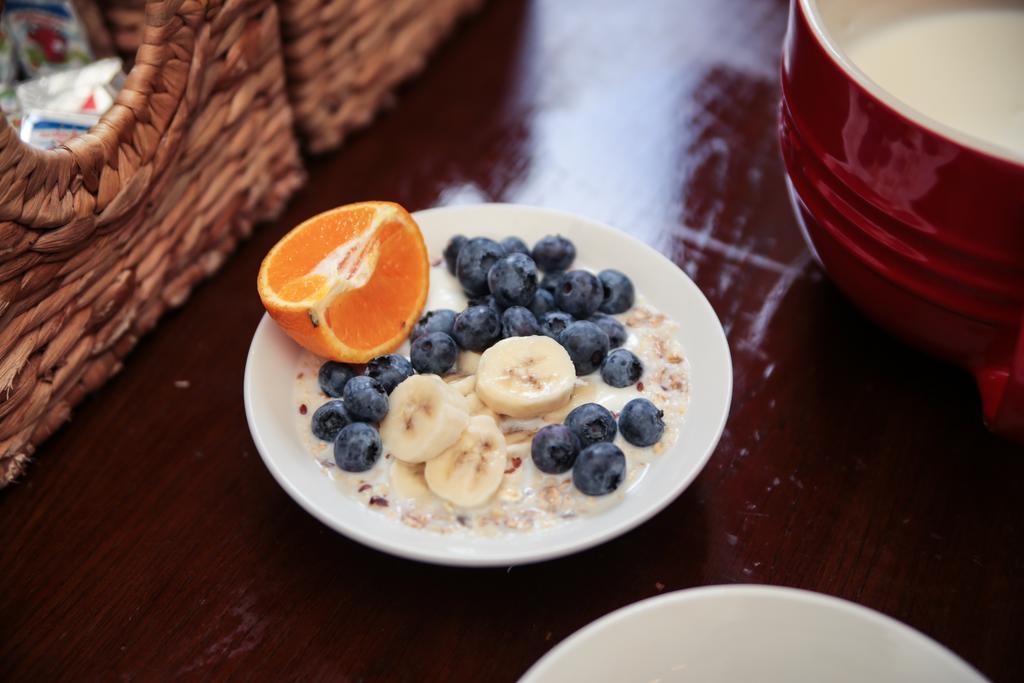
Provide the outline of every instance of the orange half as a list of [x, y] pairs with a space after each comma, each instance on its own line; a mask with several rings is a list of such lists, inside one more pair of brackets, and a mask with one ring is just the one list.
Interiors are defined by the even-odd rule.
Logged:
[[372, 201], [347, 205], [313, 216], [290, 231], [273, 247], [262, 262], [257, 284], [260, 297], [271, 318], [297, 343], [320, 356], [343, 362], [362, 363], [400, 346], [423, 310], [429, 287], [429, 260], [421, 232], [413, 217], [397, 203]]

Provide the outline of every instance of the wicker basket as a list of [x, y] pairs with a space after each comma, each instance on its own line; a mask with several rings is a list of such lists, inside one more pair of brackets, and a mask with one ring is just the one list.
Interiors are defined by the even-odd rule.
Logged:
[[310, 152], [322, 152], [338, 146], [348, 132], [364, 125], [387, 103], [395, 86], [422, 69], [428, 56], [449, 32], [459, 18], [480, 6], [482, 0], [345, 0], [280, 0], [285, 61], [290, 96], [299, 132]]
[[[348, 132], [368, 123], [379, 109], [388, 104], [394, 87], [421, 70], [431, 52], [450, 31], [459, 18], [479, 7], [483, 0], [279, 0], [288, 88], [298, 130], [308, 149], [314, 153], [327, 151], [338, 146]], [[134, 50], [141, 21], [142, 0], [100, 0], [116, 46], [121, 50]]]
[[6, 122], [0, 130], [0, 486], [19, 474], [36, 445], [69, 418], [70, 408], [119, 369], [121, 359], [167, 308], [181, 304], [198, 281], [213, 272], [256, 221], [274, 216], [303, 178], [285, 91], [276, 7], [271, 0], [153, 0], [147, 7], [142, 43], [133, 68], [115, 105], [89, 133], [71, 140], [61, 149], [45, 152], [23, 145]]

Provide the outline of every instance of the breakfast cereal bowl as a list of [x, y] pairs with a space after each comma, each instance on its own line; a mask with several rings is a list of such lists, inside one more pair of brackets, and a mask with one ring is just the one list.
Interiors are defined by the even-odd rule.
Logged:
[[[265, 315], [256, 330], [246, 364], [243, 397], [251, 433], [263, 460], [275, 479], [302, 507], [330, 527], [363, 544], [402, 557], [445, 565], [504, 566], [539, 561], [583, 550], [627, 532], [671, 503], [701, 471], [717, 444], [728, 413], [732, 388], [731, 363], [726, 338], [714, 311], [694, 283], [660, 253], [621, 232], [591, 220], [560, 212], [521, 206], [496, 204], [431, 209], [414, 214], [432, 258], [438, 258], [449, 239], [456, 234], [502, 239], [513, 234], [532, 244], [546, 235], [561, 234], [577, 244], [579, 264], [594, 269], [616, 268], [628, 273], [634, 282], [639, 301], [630, 314], [630, 342], [639, 354], [646, 340], [657, 348], [673, 348], [666, 363], [678, 363], [679, 371], [657, 375], [664, 386], [642, 388], [649, 394], [682, 386], [678, 420], [666, 420], [666, 433], [673, 432], [663, 449], [648, 449], [641, 463], [630, 458], [630, 475], [621, 488], [598, 505], [580, 504], [573, 509], [526, 519], [514, 515], [514, 506], [495, 523], [492, 515], [466, 524], [466, 514], [452, 514], [461, 524], [440, 517], [435, 525], [407, 512], [394, 500], [387, 504], [388, 486], [380, 477], [400, 463], [380, 461], [368, 475], [349, 476], [332, 466], [329, 449], [309, 437], [309, 414], [313, 408], [317, 359], [294, 343]], [[456, 308], [461, 294], [448, 293], [441, 285], [449, 275], [435, 263], [430, 296]], [[570, 496], [548, 491], [571, 503]], [[678, 326], [651, 322], [672, 320]], [[578, 389], [586, 378], [576, 378]]]
[[520, 683], [561, 683], [565, 681], [663, 683], [731, 683], [743, 681], [766, 683], [985, 683], [983, 676], [945, 647], [907, 626], [873, 610], [823, 594], [789, 588], [755, 585], [719, 585], [683, 590], [651, 598], [613, 612], [587, 626], [553, 648], [520, 679]]
[[[974, 375], [981, 393], [985, 420], [994, 431], [1024, 441], [1024, 228], [1024, 134], [1008, 113], [1006, 126], [964, 119], [965, 109], [942, 111], [943, 103], [917, 102], [914, 107], [892, 93], [901, 86], [897, 81], [884, 88], [860, 67], [881, 62], [879, 77], [892, 78], [913, 56], [891, 57], [892, 51], [916, 49], [909, 43], [927, 31], [933, 45], [939, 30], [960, 31], [964, 40], [984, 26], [1024, 26], [1019, 3], [997, 0], [971, 4], [954, 0], [915, 0], [898, 4], [881, 0], [793, 0], [783, 56], [780, 140], [793, 205], [808, 243], [833, 280], [854, 303], [877, 322], [916, 347], [965, 367]], [[1003, 72], [977, 75], [977, 83], [1019, 77], [1019, 64], [1010, 59]], [[963, 11], [1005, 13], [1009, 20], [992, 17], [943, 14]], [[935, 81], [953, 87], [953, 74]], [[937, 64], [933, 68], [954, 70], [959, 65]], [[920, 98], [915, 89], [903, 96]]]

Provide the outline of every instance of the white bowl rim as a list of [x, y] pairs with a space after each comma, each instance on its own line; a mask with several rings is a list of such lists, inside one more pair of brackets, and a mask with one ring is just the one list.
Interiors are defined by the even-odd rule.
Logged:
[[716, 584], [679, 590], [645, 599], [610, 612], [576, 631], [549, 651], [523, 674], [518, 683], [541, 683], [545, 669], [596, 633], [615, 627], [649, 610], [668, 604], [682, 604], [699, 600], [734, 596], [752, 598], [778, 597], [838, 611], [847, 616], [895, 630], [946, 663], [950, 667], [977, 678], [978, 683], [985, 683], [987, 679], [972, 666], [947, 647], [909, 625], [873, 609], [841, 598], [813, 591], [783, 586], [760, 584]]
[[521, 204], [501, 203], [441, 206], [414, 212], [414, 217], [443, 212], [465, 211], [512, 212], [522, 211], [547, 215], [565, 220], [581, 221], [634, 243], [651, 258], [667, 262], [678, 272], [681, 284], [691, 290], [694, 299], [716, 323], [713, 332], [717, 340], [722, 384], [727, 386], [723, 405], [717, 407], [718, 419], [700, 457], [688, 475], [679, 479], [671, 491], [639, 514], [608, 525], [599, 532], [583, 536], [571, 542], [553, 544], [528, 552], [508, 552], [485, 556], [452, 554], [443, 551], [440, 544], [429, 550], [406, 546], [392, 539], [378, 537], [363, 530], [359, 526], [334, 517], [313, 503], [287, 475], [272, 455], [254, 418], [252, 381], [257, 341], [266, 329], [276, 330], [276, 326], [265, 312], [254, 334], [246, 360], [243, 383], [243, 396], [247, 422], [254, 442], [263, 462], [279, 485], [305, 510], [330, 528], [364, 545], [392, 555], [433, 564], [452, 566], [485, 567], [522, 565], [574, 554], [601, 544], [626, 533], [653, 517], [678, 498], [704, 468], [717, 447], [729, 415], [732, 397], [733, 377], [731, 354], [723, 328], [711, 304], [689, 276], [663, 255], [645, 242], [600, 221], [575, 213]]
[[910, 106], [879, 85], [857, 66], [853, 62], [833, 38], [818, 10], [819, 0], [796, 0], [818, 42], [825, 50], [827, 55], [863, 89], [876, 99], [912, 123], [955, 144], [1017, 166], [1024, 166], [1024, 154], [952, 127]]

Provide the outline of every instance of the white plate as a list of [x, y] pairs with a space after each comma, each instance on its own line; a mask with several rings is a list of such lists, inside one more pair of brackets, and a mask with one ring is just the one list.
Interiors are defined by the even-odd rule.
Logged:
[[583, 628], [550, 651], [523, 676], [519, 683], [630, 683], [674, 682], [735, 683], [750, 681], [765, 683], [986, 683], [981, 675], [943, 646], [898, 621], [854, 603], [812, 592], [771, 586], [738, 585], [705, 587], [681, 591], [646, 600], [614, 612]]
[[457, 233], [498, 238], [516, 235], [531, 243], [548, 234], [560, 233], [576, 244], [580, 261], [597, 268], [615, 267], [627, 273], [651, 303], [680, 323], [678, 338], [691, 364], [691, 401], [676, 444], [657, 458], [648, 474], [622, 501], [603, 512], [543, 531], [510, 533], [494, 538], [416, 530], [368, 508], [364, 503], [344, 495], [303, 447], [293, 419], [293, 385], [302, 351], [265, 315], [255, 333], [246, 362], [244, 396], [247, 419], [257, 448], [276, 481], [306, 510], [332, 528], [361, 543], [395, 555], [446, 565], [503, 566], [544, 560], [583, 550], [623, 534], [657, 513], [676, 498], [704, 467], [720, 437], [729, 409], [732, 387], [731, 358], [720, 322], [703, 294], [676, 266], [652, 248], [608, 226], [570, 214], [518, 205], [493, 204], [432, 209], [415, 213], [431, 255], [437, 257], [450, 237]]

